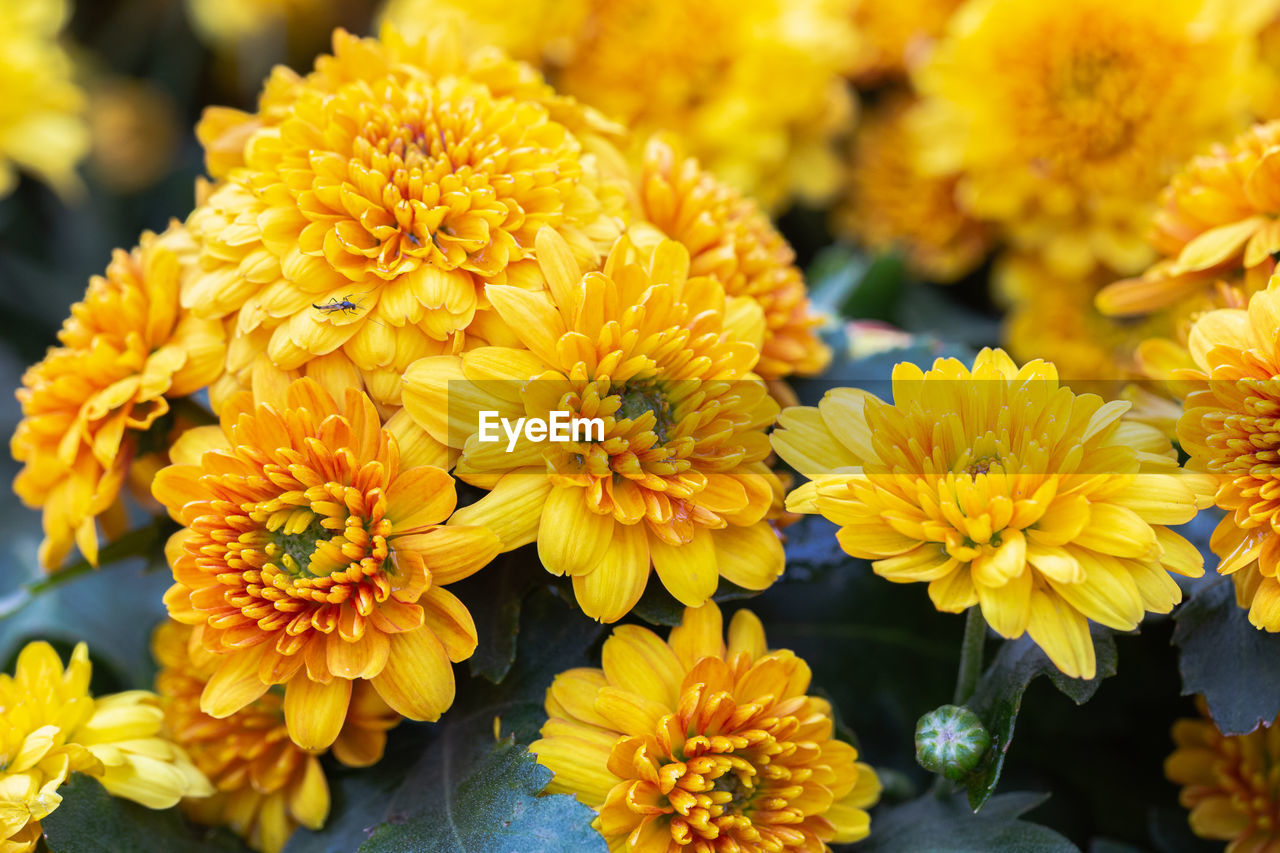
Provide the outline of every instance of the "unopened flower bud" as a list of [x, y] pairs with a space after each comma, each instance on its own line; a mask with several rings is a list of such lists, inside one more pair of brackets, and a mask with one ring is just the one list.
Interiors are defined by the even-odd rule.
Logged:
[[919, 764], [926, 769], [957, 781], [977, 768], [990, 745], [991, 739], [978, 716], [965, 706], [944, 705], [920, 717], [915, 734], [916, 757]]

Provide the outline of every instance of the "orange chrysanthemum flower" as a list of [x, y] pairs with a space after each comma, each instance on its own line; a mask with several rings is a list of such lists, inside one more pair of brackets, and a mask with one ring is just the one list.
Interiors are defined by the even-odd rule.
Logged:
[[[490, 286], [489, 298], [524, 347], [484, 347], [456, 356], [423, 359], [412, 366], [405, 378], [405, 408], [431, 436], [463, 452], [456, 469], [458, 478], [492, 490], [453, 519], [492, 527], [508, 549], [536, 541], [542, 562], [551, 573], [571, 575], [579, 603], [592, 618], [613, 622], [630, 610], [645, 589], [652, 566], [668, 590], [684, 604], [700, 605], [714, 593], [720, 576], [749, 589], [765, 589], [783, 571], [783, 549], [766, 516], [779, 483], [764, 462], [770, 451], [765, 433], [778, 409], [753, 371], [759, 349], [723, 327], [724, 293], [714, 279], [690, 277], [686, 249], [670, 240], [657, 245], [647, 260], [623, 237], [601, 271], [581, 275], [567, 246], [548, 229], [539, 234], [536, 250], [551, 292]], [[514, 423], [525, 417], [549, 421], [553, 412], [567, 412], [575, 419], [599, 418], [603, 434], [565, 442], [538, 441], [522, 431], [509, 453], [505, 442], [484, 443], [479, 436], [481, 411]], [[759, 310], [738, 320], [759, 339]]]
[[91, 563], [98, 559], [97, 519], [114, 511], [140, 437], [169, 412], [169, 399], [193, 394], [213, 381], [221, 371], [225, 349], [223, 329], [218, 323], [190, 315], [179, 307], [179, 287], [191, 249], [185, 231], [176, 225], [162, 235], [145, 234], [133, 252], [117, 251], [103, 276], [92, 277], [83, 301], [74, 305], [58, 336], [60, 345], [50, 349], [45, 359], [28, 370], [17, 393], [24, 417], [11, 441], [12, 454], [24, 467], [15, 480], [14, 489], [27, 506], [43, 508], [45, 538], [40, 549], [40, 563], [47, 569], [59, 568], [74, 544]]
[[392, 709], [411, 719], [434, 720], [452, 703], [455, 688], [451, 663], [469, 658], [478, 640], [467, 608], [440, 586], [471, 574], [499, 552], [497, 536], [482, 527], [441, 526], [456, 504], [453, 481], [445, 471], [430, 466], [402, 467], [401, 447], [366, 396], [348, 387], [341, 402], [310, 378], [237, 396], [224, 406], [221, 426], [188, 431], [171, 450], [175, 464], [157, 474], [153, 492], [185, 528], [170, 541], [169, 556], [176, 583], [164, 597], [172, 617], [196, 628], [197, 642], [220, 659], [201, 696], [201, 711], [218, 718], [228, 717], [262, 696], [274, 684], [284, 685], [283, 713], [290, 736], [302, 748], [322, 749], [332, 745], [341, 730], [356, 681], [367, 679]]
[[381, 404], [398, 405], [401, 374], [418, 357], [454, 351], [464, 343], [459, 335], [486, 306], [485, 284], [542, 287], [532, 256], [533, 236], [543, 227], [553, 228], [589, 263], [601, 256], [618, 232], [622, 195], [605, 172], [623, 167], [600, 129], [610, 127], [567, 99], [558, 99], [531, 70], [487, 52], [466, 57], [441, 34], [410, 46], [389, 31], [384, 43], [336, 33], [334, 56], [320, 57], [312, 74], [300, 80], [282, 71], [270, 80], [257, 118], [222, 110], [207, 116], [201, 127], [215, 175], [225, 171], [225, 180], [192, 215], [189, 226], [202, 244], [198, 274], [183, 295], [184, 304], [204, 317], [234, 317], [238, 337], [228, 367], [239, 375], [263, 352], [279, 370], [295, 370], [314, 357], [338, 351], [358, 368], [371, 395]]
[[616, 628], [603, 648], [603, 669], [575, 669], [559, 674], [546, 694], [548, 720], [531, 749], [555, 775], [548, 791], [572, 793], [600, 813], [593, 825], [614, 850], [629, 853], [827, 851], [827, 842], [846, 843], [867, 837], [870, 821], [866, 810], [877, 801], [881, 785], [871, 767], [858, 761], [854, 747], [833, 737], [833, 714], [828, 701], [806, 694], [811, 678], [808, 665], [788, 650], [768, 651], [760, 620], [744, 609], [733, 616], [725, 643], [721, 613], [714, 603], [688, 609], [666, 643], [648, 629], [629, 625]]
[[819, 407], [794, 407], [783, 411], [772, 440], [780, 456], [812, 480], [788, 496], [788, 510], [821, 514], [841, 525], [838, 542], [852, 556], [872, 561], [874, 572], [895, 583], [926, 582], [935, 608], [956, 613], [977, 605], [994, 631], [1010, 639], [1028, 633], [1060, 670], [1072, 677], [1093, 678], [1097, 669], [1088, 620], [1121, 630], [1133, 630], [1147, 611], [1168, 613], [1182, 596], [1169, 572], [1199, 577], [1203, 562], [1195, 547], [1166, 526], [1189, 522], [1207, 501], [1207, 483], [1180, 471], [1171, 442], [1154, 427], [1122, 419], [1130, 404], [1060, 387], [1055, 367], [1037, 360], [1019, 368], [1003, 351], [987, 349], [978, 355], [971, 370], [955, 359], [939, 359], [927, 373], [906, 362], [893, 371], [893, 405], [855, 388], [829, 391]]
[[765, 333], [757, 372], [767, 380], [793, 374], [815, 374], [829, 362], [832, 353], [813, 332], [820, 321], [811, 311], [802, 275], [795, 265], [795, 253], [756, 204], [702, 169], [694, 158], [681, 158], [671, 144], [659, 138], [651, 138], [645, 148], [639, 190], [639, 218], [655, 226], [662, 235], [683, 244], [690, 251], [690, 275], [712, 277], [721, 283], [728, 298], [750, 298], [760, 305], [765, 317]]
[[[186, 814], [204, 825], [228, 825], [260, 853], [278, 853], [299, 825], [319, 830], [327, 817], [330, 801], [328, 786], [317, 752], [300, 748], [290, 740], [284, 721], [282, 695], [269, 691], [229, 717], [219, 720], [201, 711], [201, 693], [218, 666], [218, 657], [192, 642], [192, 628], [170, 621], [159, 626], [153, 635], [152, 650], [160, 669], [155, 682], [164, 709], [166, 730], [172, 739], [187, 751], [196, 767], [211, 780], [217, 792], [213, 796], [183, 801]], [[355, 686], [345, 724], [331, 749], [336, 759], [350, 766], [369, 766], [383, 754], [387, 730], [400, 721], [367, 683], [362, 681]]]
[[1226, 842], [1226, 853], [1272, 850], [1280, 843], [1280, 800], [1277, 796], [1274, 781], [1280, 761], [1280, 728], [1275, 721], [1245, 735], [1223, 735], [1208, 716], [1204, 704], [1200, 702], [1203, 719], [1181, 719], [1175, 722], [1171, 732], [1177, 748], [1164, 763], [1165, 776], [1181, 787], [1179, 802], [1190, 810], [1189, 823], [1194, 833], [1203, 838]]

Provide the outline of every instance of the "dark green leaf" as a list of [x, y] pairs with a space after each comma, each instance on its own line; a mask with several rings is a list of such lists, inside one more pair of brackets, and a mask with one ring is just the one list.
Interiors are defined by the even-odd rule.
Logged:
[[852, 319], [869, 319], [890, 322], [896, 321], [905, 284], [906, 268], [903, 260], [897, 253], [885, 253], [874, 258], [840, 307], [839, 313], [841, 317]]
[[[650, 579], [645, 591], [641, 598], [629, 614], [655, 626], [674, 626], [680, 624], [683, 617], [685, 606], [674, 598], [665, 588], [655, 574]], [[721, 603], [752, 598], [759, 592], [744, 589], [722, 578], [713, 597], [714, 601]]]
[[988, 853], [995, 850], [1004, 853], [1073, 853], [1079, 849], [1061, 835], [1046, 827], [1019, 819], [1022, 814], [1044, 802], [1048, 795], [1013, 793], [992, 798], [983, 813], [973, 814], [961, 794], [942, 799], [930, 794], [898, 807], [879, 811], [874, 815], [870, 837], [858, 847], [859, 853], [902, 853], [906, 851], [929, 851], [933, 853]]
[[480, 573], [451, 586], [450, 590], [466, 604], [475, 622], [479, 642], [475, 653], [468, 662], [471, 673], [497, 684], [505, 678], [515, 660], [522, 602], [532, 589], [552, 580], [539, 561], [531, 545], [500, 556]]
[[1179, 647], [1183, 694], [1203, 694], [1215, 723], [1225, 734], [1242, 734], [1255, 730], [1259, 724], [1271, 722], [1280, 710], [1280, 635], [1263, 632], [1250, 624], [1245, 610], [1236, 605], [1233, 582], [1227, 578], [1219, 578], [1201, 587], [1174, 615], [1176, 625], [1172, 641]]

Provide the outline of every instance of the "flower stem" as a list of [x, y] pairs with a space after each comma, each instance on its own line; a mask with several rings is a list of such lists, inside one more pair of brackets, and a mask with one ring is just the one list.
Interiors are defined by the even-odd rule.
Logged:
[[968, 608], [961, 650], [961, 655], [953, 702], [957, 705], [963, 705], [971, 698], [977, 686], [983, 667], [984, 648], [987, 626], [979, 606], [972, 606]]

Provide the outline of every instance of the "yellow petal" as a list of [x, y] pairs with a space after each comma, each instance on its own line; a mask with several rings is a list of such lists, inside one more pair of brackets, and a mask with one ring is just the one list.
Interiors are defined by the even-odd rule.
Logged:
[[552, 486], [543, 506], [537, 538], [538, 554], [543, 564], [551, 574], [577, 576], [596, 570], [611, 542], [616, 524], [612, 516], [595, 512], [588, 506], [586, 488]]
[[724, 529], [712, 531], [716, 562], [720, 575], [730, 582], [746, 589], [759, 590], [768, 588], [784, 571], [785, 558], [782, 545], [772, 526], [766, 520], [744, 527], [730, 526]]
[[601, 622], [614, 622], [629, 612], [642, 595], [647, 584], [650, 572], [649, 540], [643, 524], [626, 525], [617, 524], [609, 547], [594, 570], [572, 578], [576, 599], [586, 615]]
[[455, 682], [452, 668], [444, 648], [433, 632], [425, 627], [391, 636], [392, 648], [384, 670], [371, 681], [379, 695], [396, 712], [411, 719], [434, 721], [452, 704], [455, 692]]
[[703, 657], [723, 657], [725, 653], [722, 616], [719, 608], [712, 600], [699, 607], [686, 607], [680, 625], [673, 628], [669, 636], [668, 643], [686, 669], [690, 668]]
[[1031, 637], [1044, 651], [1057, 668], [1069, 677], [1091, 679], [1096, 676], [1096, 662], [1093, 645], [1086, 618], [1055, 594], [1038, 590], [1032, 593], [1030, 618], [1027, 629]]
[[337, 737], [345, 721], [352, 688], [352, 680], [335, 676], [326, 684], [317, 682], [299, 673], [286, 684], [283, 711], [290, 738], [303, 749], [327, 749]]
[[690, 607], [698, 607], [706, 602], [715, 592], [718, 580], [716, 551], [712, 532], [704, 528], [698, 528], [689, 542], [675, 547], [652, 536], [649, 542], [649, 551], [654, 568], [663, 584], [676, 600]]

